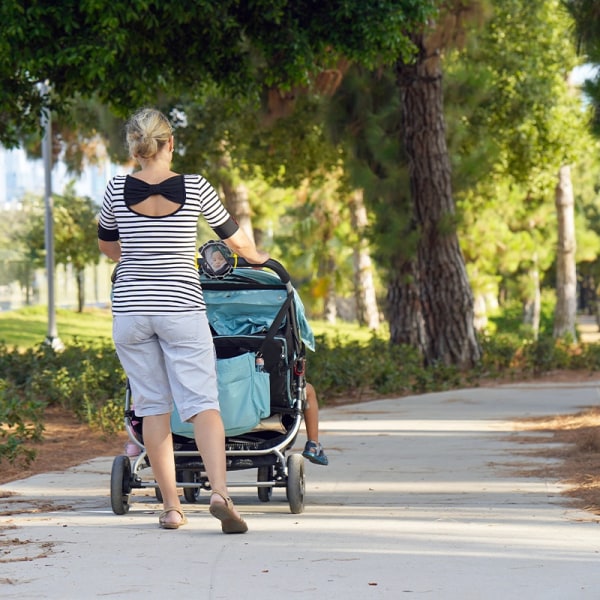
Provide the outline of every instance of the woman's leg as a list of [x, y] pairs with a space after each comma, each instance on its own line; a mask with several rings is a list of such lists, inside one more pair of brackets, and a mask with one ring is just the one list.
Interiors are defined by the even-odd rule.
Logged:
[[[133, 401], [138, 415], [143, 417], [143, 440], [153, 470], [154, 476], [160, 488], [165, 508], [174, 508], [181, 510], [176, 487], [174, 455], [170, 426], [170, 412], [172, 408], [172, 394], [161, 347], [156, 335], [152, 317], [117, 316], [113, 319], [113, 336], [117, 352], [123, 367], [128, 376], [131, 387]], [[182, 517], [173, 511], [161, 517], [162, 521], [173, 524], [183, 522]]]
[[155, 319], [156, 329], [164, 356], [172, 393], [181, 419], [192, 423], [194, 427], [194, 437], [213, 493], [211, 497], [211, 513], [222, 521], [222, 528], [225, 533], [244, 533], [247, 527], [233, 506], [227, 492], [226, 479], [225, 434], [219, 409], [215, 351], [209, 326], [205, 313], [192, 313], [166, 319]]
[[191, 419], [194, 426], [194, 433], [196, 444], [203, 461], [210, 484], [212, 489], [221, 491], [227, 493], [226, 476], [225, 437], [223, 424], [219, 411], [215, 410], [207, 410], [199, 413]]
[[223, 533], [245, 533], [248, 529], [246, 524], [233, 505], [227, 490], [226, 477], [225, 435], [222, 419], [219, 411], [211, 409], [200, 412], [191, 419], [194, 426], [196, 443], [204, 465], [212, 491], [210, 502], [210, 513], [221, 521]]
[[[180, 498], [177, 492], [174, 454], [169, 414], [161, 414], [163, 415], [147, 416], [143, 418], [143, 436], [145, 448], [148, 454], [153, 474], [159, 486], [163, 500], [164, 508], [175, 508], [181, 510]], [[164, 516], [164, 522], [169, 523], [178, 523], [182, 521], [182, 516], [173, 510]]]

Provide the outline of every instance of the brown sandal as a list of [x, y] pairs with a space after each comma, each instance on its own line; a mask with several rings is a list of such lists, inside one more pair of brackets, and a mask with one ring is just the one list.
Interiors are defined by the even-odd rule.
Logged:
[[[181, 509], [176, 507], [167, 507], [160, 513], [159, 520], [159, 527], [165, 529], [177, 529], [183, 525], [187, 524], [187, 519], [185, 515]], [[178, 522], [171, 522], [166, 520], [167, 514], [170, 512], [177, 512], [181, 516], [181, 520]]]
[[215, 494], [221, 497], [224, 501], [224, 503], [218, 503], [210, 504], [209, 511], [213, 516], [221, 521], [222, 532], [227, 534], [242, 533], [247, 532], [248, 527], [245, 521], [234, 511], [234, 507], [231, 498], [220, 492], [213, 489], [211, 496]]

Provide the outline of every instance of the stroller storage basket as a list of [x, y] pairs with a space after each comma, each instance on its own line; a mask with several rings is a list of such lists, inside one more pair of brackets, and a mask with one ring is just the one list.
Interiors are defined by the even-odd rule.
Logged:
[[[233, 436], [252, 430], [264, 419], [268, 417], [270, 413], [269, 375], [265, 372], [257, 372], [255, 366], [255, 354], [247, 352], [238, 356], [217, 360], [217, 376], [220, 408], [226, 435]], [[176, 408], [171, 415], [171, 428], [173, 433], [193, 438], [193, 424], [182, 422]]]

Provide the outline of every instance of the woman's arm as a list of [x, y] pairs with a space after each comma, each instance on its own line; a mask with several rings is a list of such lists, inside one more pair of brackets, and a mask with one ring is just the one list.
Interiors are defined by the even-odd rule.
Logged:
[[233, 235], [223, 240], [232, 250], [251, 264], [258, 265], [264, 264], [270, 257], [267, 252], [257, 250], [257, 249], [254, 243], [240, 227]]
[[99, 239], [98, 242], [99, 250], [109, 258], [116, 262], [120, 261], [121, 255], [121, 247], [119, 241], [106, 241]]

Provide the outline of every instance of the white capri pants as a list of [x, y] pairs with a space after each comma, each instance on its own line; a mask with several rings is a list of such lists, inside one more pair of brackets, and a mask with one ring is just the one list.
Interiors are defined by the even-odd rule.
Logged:
[[130, 383], [135, 413], [141, 417], [171, 413], [175, 402], [182, 421], [187, 421], [200, 412], [210, 409], [219, 410], [215, 351], [205, 311], [154, 316], [132, 315], [113, 315], [113, 338], [119, 359]]

